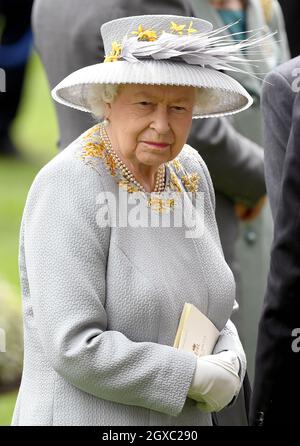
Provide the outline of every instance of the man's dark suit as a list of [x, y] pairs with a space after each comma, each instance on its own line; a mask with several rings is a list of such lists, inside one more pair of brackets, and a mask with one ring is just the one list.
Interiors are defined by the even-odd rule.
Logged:
[[[266, 161], [272, 160], [268, 166], [267, 189], [271, 188], [275, 183], [279, 197], [272, 195], [271, 205], [275, 221], [274, 241], [272, 247], [270, 271], [262, 316], [260, 322], [256, 358], [256, 368], [251, 409], [251, 423], [256, 425], [293, 424], [299, 423], [299, 413], [300, 389], [299, 385], [300, 369], [300, 353], [298, 349], [300, 345], [299, 330], [293, 331], [300, 327], [300, 79], [296, 79], [295, 74], [300, 66], [300, 56], [281, 66], [266, 79], [271, 83], [265, 85], [263, 100], [267, 139], [264, 151], [273, 153], [272, 157], [266, 156]], [[298, 333], [299, 340], [293, 335]]]
[[300, 53], [300, 47], [299, 30], [298, 26], [300, 18], [300, 4], [299, 0], [279, 0], [283, 13], [288, 36], [289, 44], [291, 52], [292, 57], [297, 57]]

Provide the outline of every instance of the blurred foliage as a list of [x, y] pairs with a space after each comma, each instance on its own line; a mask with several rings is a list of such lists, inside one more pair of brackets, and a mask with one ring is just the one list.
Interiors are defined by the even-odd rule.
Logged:
[[0, 426], [6, 426], [10, 425], [11, 421], [11, 417], [14, 409], [15, 403], [17, 396], [17, 391], [13, 391], [3, 395], [0, 398]]
[[0, 281], [0, 326], [2, 330], [4, 330], [6, 342], [5, 345], [5, 351], [0, 353], [0, 391], [19, 382], [22, 374], [23, 358], [23, 337], [22, 316], [20, 306], [15, 296], [16, 292], [11, 285], [3, 281]]
[[23, 209], [28, 191], [34, 177], [43, 165], [56, 155], [56, 142], [58, 138], [58, 131], [54, 108], [50, 95], [48, 84], [41, 64], [37, 54], [33, 52], [28, 63], [22, 98], [17, 116], [11, 130], [12, 139], [22, 155], [22, 159], [16, 159], [0, 158], [0, 244], [1, 248], [0, 265], [0, 277], [19, 287], [18, 268], [18, 246], [19, 230]]
[[[58, 131], [54, 108], [51, 98], [47, 81], [40, 61], [36, 53], [32, 52], [27, 68], [22, 97], [17, 116], [11, 129], [12, 139], [23, 158], [10, 159], [1, 157], [0, 162], [0, 281], [0, 326], [6, 330], [6, 337], [7, 353], [0, 353], [0, 379], [13, 379], [20, 371], [20, 365], [22, 361], [22, 340], [21, 301], [18, 267], [18, 253], [19, 231], [22, 214], [28, 190], [35, 176], [42, 166], [57, 154], [56, 143], [58, 136]], [[6, 425], [10, 424], [17, 395], [17, 391], [0, 395], [0, 425]], [[11, 371], [11, 376], [7, 370]]]
[[37, 54], [33, 50], [27, 68], [26, 78], [24, 84], [22, 98], [17, 116], [12, 127], [12, 138], [16, 145], [31, 161], [40, 166], [48, 161], [57, 154], [56, 144], [58, 139], [58, 127], [53, 103], [50, 94], [48, 82], [45, 75], [43, 67]]
[[19, 230], [23, 208], [26, 198], [27, 193], [33, 178], [38, 170], [37, 166], [27, 162], [16, 160], [11, 160], [6, 158], [0, 160], [0, 213], [1, 217], [0, 222], [0, 244], [1, 248], [0, 263], [0, 278], [6, 280], [15, 286], [19, 287], [18, 262], [18, 244]]

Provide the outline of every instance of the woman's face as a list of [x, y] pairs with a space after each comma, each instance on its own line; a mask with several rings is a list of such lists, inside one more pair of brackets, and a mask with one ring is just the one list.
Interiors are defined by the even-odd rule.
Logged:
[[155, 167], [176, 157], [186, 142], [192, 121], [192, 113], [195, 100], [195, 91], [194, 87], [160, 86], [130, 84], [121, 86], [113, 103], [106, 105], [106, 116], [109, 120], [108, 132], [114, 149], [137, 168], [141, 165]]

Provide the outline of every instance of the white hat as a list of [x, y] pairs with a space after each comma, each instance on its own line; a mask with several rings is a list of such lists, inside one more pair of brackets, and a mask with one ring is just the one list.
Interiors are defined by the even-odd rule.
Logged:
[[235, 55], [240, 50], [257, 44], [262, 38], [249, 39], [234, 43], [225, 36], [219, 36], [229, 25], [215, 30], [210, 22], [192, 17], [165, 15], [145, 15], [129, 17], [113, 20], [102, 25], [101, 29], [106, 57], [104, 62], [82, 68], [72, 73], [60, 82], [52, 91], [52, 95], [55, 100], [68, 106], [87, 112], [92, 112], [88, 99], [88, 91], [92, 84], [139, 84], [185, 86], [192, 86], [198, 88], [205, 88], [208, 94], [204, 96], [205, 100], [198, 106], [194, 107], [193, 118], [215, 117], [237, 113], [248, 108], [254, 102], [243, 86], [234, 79], [218, 70], [241, 71], [232, 64], [239, 64], [242, 59]]

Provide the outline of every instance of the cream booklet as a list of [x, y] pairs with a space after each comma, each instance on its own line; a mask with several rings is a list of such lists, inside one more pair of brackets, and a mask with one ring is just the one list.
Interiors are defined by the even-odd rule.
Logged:
[[212, 353], [214, 347], [219, 336], [219, 331], [211, 321], [198, 309], [193, 304], [185, 303], [180, 320], [173, 347], [196, 354], [198, 356], [208, 355]]

